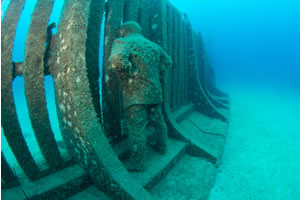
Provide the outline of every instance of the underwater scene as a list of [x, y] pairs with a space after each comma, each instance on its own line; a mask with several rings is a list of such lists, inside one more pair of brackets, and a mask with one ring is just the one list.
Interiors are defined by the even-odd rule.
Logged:
[[1, 199], [6, 200], [97, 200], [147, 200], [300, 200], [300, 2], [296, 0], [187, 0], [1, 0]]

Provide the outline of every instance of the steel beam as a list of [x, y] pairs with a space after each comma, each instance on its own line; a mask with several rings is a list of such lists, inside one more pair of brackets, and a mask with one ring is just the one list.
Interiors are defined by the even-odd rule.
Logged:
[[149, 39], [150, 35], [150, 13], [151, 1], [147, 0], [139, 0], [139, 4], [138, 19], [138, 23], [141, 27], [143, 32], [144, 37]]
[[[168, 52], [169, 56], [171, 56], [173, 62], [174, 62], [174, 9], [173, 5], [169, 2], [168, 1], [167, 8], [167, 24], [168, 42]], [[169, 89], [169, 97], [168, 102], [170, 106], [171, 108], [173, 104], [173, 100], [172, 96], [175, 95], [173, 90], [172, 90], [174, 82], [172, 80], [172, 74], [174, 66], [174, 63], [173, 63], [171, 69], [169, 69], [167, 73], [168, 73], [169, 81], [168, 79]]]
[[172, 71], [172, 79], [173, 85], [172, 89], [173, 93], [172, 98], [172, 110], [174, 110], [179, 107], [178, 96], [178, 90], [179, 86], [178, 81], [178, 73], [180, 65], [179, 64], [179, 42], [179, 18], [180, 14], [178, 10], [175, 7], [174, 9], [174, 50], [173, 66]]
[[[86, 41], [89, 36], [86, 32], [90, 9], [93, 9], [91, 1], [71, 0], [66, 0], [58, 29], [54, 57], [54, 63], [51, 67], [55, 85], [56, 99], [62, 120], [62, 133], [68, 147], [81, 166], [88, 172], [99, 189], [115, 199], [151, 199], [150, 194], [134, 181], [122, 164], [112, 149], [105, 135], [101, 124], [94, 109], [92, 97], [87, 74], [86, 61]], [[119, 12], [116, 10], [108, 11], [108, 16], [112, 16], [112, 12]], [[112, 28], [109, 24], [107, 29]]]
[[113, 42], [119, 35], [119, 30], [123, 14], [124, 4], [124, 0], [108, 0], [106, 9], [105, 39], [104, 54], [103, 78], [102, 82], [103, 106], [103, 116], [104, 126], [105, 132], [112, 142], [119, 139], [122, 135], [126, 134], [121, 130], [125, 131], [125, 128], [122, 129], [121, 119], [124, 114], [122, 102], [122, 94], [120, 88], [120, 81], [116, 73], [109, 68], [109, 58]]
[[100, 100], [99, 78], [100, 74], [99, 69], [99, 47], [100, 41], [101, 27], [105, 5], [105, 1], [99, 0], [101, 1], [91, 1], [91, 6], [89, 12], [89, 16], [87, 26], [87, 33], [88, 37], [86, 41], [86, 50], [85, 54], [86, 56], [86, 65], [88, 76], [90, 87], [92, 94], [93, 104], [98, 117], [101, 122], [102, 118]]
[[54, 0], [39, 0], [36, 5], [32, 17], [31, 23], [28, 34], [26, 43], [25, 62], [24, 78], [25, 82], [25, 93], [27, 101], [27, 104], [32, 126], [39, 146], [42, 153], [50, 168], [57, 169], [63, 162], [51, 128], [45, 95], [44, 80], [44, 59], [45, 45], [47, 33], [48, 22], [54, 2]]
[[123, 23], [127, 22], [128, 21], [136, 21], [137, 23], [138, 19], [139, 3], [140, 0], [125, 0], [124, 13], [123, 19]]
[[184, 80], [185, 76], [184, 71], [184, 63], [185, 59], [184, 54], [184, 45], [185, 47], [184, 40], [184, 28], [183, 17], [181, 13], [180, 12], [179, 19], [179, 58], [178, 77], [178, 92], [177, 96], [178, 100], [178, 105], [179, 107], [184, 105]]
[[40, 171], [33, 158], [29, 150], [21, 130], [17, 115], [14, 101], [13, 97], [12, 86], [13, 76], [12, 71], [12, 51], [14, 43], [14, 39], [17, 27], [17, 24], [25, 3], [25, 0], [11, 0], [11, 1], [1, 24], [1, 44], [2, 48], [1, 55], [1, 93], [2, 91], [1, 100], [2, 105], [1, 108], [1, 114], [2, 116], [1, 121], [5, 136], [10, 147], [16, 159], [28, 177], [32, 180], [37, 177]]
[[1, 170], [2, 178], [1, 176], [2, 181], [1, 188], [7, 188], [16, 186], [20, 184], [18, 178], [15, 173], [9, 165], [3, 153], [1, 151]]

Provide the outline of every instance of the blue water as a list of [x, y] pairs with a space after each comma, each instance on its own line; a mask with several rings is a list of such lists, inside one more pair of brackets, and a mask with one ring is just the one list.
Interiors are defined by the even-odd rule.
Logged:
[[[257, 179], [265, 169], [266, 176], [271, 180], [272, 174], [269, 169], [276, 171], [275, 178], [277, 182], [283, 182], [286, 177], [293, 180], [291, 188], [300, 187], [299, 174], [296, 174], [300, 163], [294, 164], [299, 152], [300, 118], [300, 37], [300, 0], [188, 0], [170, 0], [179, 10], [187, 14], [195, 30], [201, 32], [204, 38], [209, 62], [214, 68], [216, 72], [216, 78], [218, 86], [230, 94], [233, 103], [231, 112], [232, 120], [225, 155], [224, 165], [220, 167], [225, 171], [217, 180], [217, 184], [228, 185], [227, 191], [223, 191], [223, 196], [214, 199], [231, 199], [225, 197], [229, 190], [237, 192], [239, 188], [234, 185], [235, 189], [229, 188], [228, 180], [232, 178], [228, 176], [234, 174], [238, 177], [229, 183], [236, 183], [244, 180], [238, 178], [239, 174], [227, 169], [238, 169], [235, 171], [247, 171], [248, 167], [256, 171], [255, 176], [251, 177], [248, 185], [243, 182], [243, 187], [253, 186], [252, 192], [259, 191], [253, 185], [268, 184]], [[27, 139], [31, 144], [30, 148], [36, 160], [43, 159], [34, 138], [24, 95], [24, 79], [19, 77], [13, 82], [14, 94], [19, 120], [23, 122], [21, 128]], [[17, 30], [13, 52], [13, 61], [24, 61], [25, 41], [29, 26], [30, 19], [36, 0], [31, 0], [26, 2]], [[45, 87], [47, 95], [47, 104], [52, 128], [57, 140], [62, 140], [56, 115], [56, 108], [53, 100], [54, 96], [53, 80], [49, 75], [45, 80]], [[54, 22], [58, 23], [64, 0], [56, 0], [49, 23]], [[2, 149], [8, 156], [9, 162], [15, 162], [3, 136], [2, 129]], [[1, 20], [3, 19], [9, 0], [3, 0], [1, 10]], [[232, 162], [234, 156], [242, 159], [235, 162], [245, 161], [243, 166], [235, 166]], [[286, 192], [291, 183], [285, 181], [280, 189]], [[214, 195], [218, 196], [220, 188], [214, 188]], [[103, 52], [100, 51], [100, 67], [101, 69]], [[265, 158], [260, 155], [267, 155], [270, 160], [267, 164]], [[277, 199], [266, 193], [266, 199]], [[98, 48], [102, 49], [103, 35]], [[277, 158], [275, 165], [272, 159], [272, 155]], [[294, 172], [283, 175], [281, 171]], [[286, 148], [278, 150], [280, 145]], [[281, 166], [280, 170], [275, 166]], [[249, 144], [244, 146], [238, 144]], [[284, 198], [288, 199], [298, 199], [296, 198]], [[282, 195], [287, 193], [281, 192]]]
[[187, 13], [195, 29], [203, 33], [205, 41], [210, 63], [215, 67], [218, 81], [225, 84], [238, 84], [242, 82], [246, 82], [268, 84], [283, 85], [300, 89], [300, 30], [300, 2], [296, 0], [246, 0], [242, 1], [238, 0], [191, 0], [187, 1], [179, 0], [171, 0], [172, 3], [182, 11]]
[[[274, 0], [270, 1], [248, 0], [244, 1], [232, 0], [227, 1], [223, 0], [191, 0], [187, 3], [181, 0], [170, 0], [173, 4], [183, 12], [187, 13], [195, 30], [201, 32], [204, 38], [209, 59], [210, 64], [215, 68], [219, 85], [231, 85], [245, 83], [276, 85], [285, 86], [299, 89], [300, 85], [299, 75], [300, 73], [300, 11], [300, 3], [296, 0]], [[27, 1], [23, 12], [21, 18], [16, 35], [16, 40], [13, 55], [13, 61], [20, 61], [24, 60], [25, 41], [29, 26], [30, 19], [30, 15], [37, 0]], [[55, 1], [55, 3], [49, 23], [54, 22], [58, 23], [61, 9], [64, 1]], [[1, 15], [1, 20], [2, 18], [10, 0], [6, 0], [2, 2]], [[100, 54], [100, 58], [104, 55]]]
[[195, 29], [202, 32], [206, 45], [209, 61], [216, 70], [216, 78], [218, 86], [225, 89], [230, 95], [231, 103], [231, 113], [229, 131], [226, 141], [222, 163], [219, 167], [216, 182], [210, 194], [210, 200], [239, 200], [243, 199], [256, 200], [279, 200], [284, 199], [295, 200], [299, 199], [300, 177], [299, 171], [300, 133], [300, 13], [300, 1], [294, 0], [194, 0], [187, 1], [178, 0], [170, 0], [181, 10], [187, 12]]

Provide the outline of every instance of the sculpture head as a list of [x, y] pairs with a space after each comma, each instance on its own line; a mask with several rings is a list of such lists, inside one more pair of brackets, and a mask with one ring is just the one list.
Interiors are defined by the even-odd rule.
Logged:
[[131, 34], [135, 33], [136, 34], [142, 34], [142, 29], [139, 24], [133, 21], [130, 21], [125, 23], [121, 26], [120, 31], [120, 36], [122, 37], [126, 37]]

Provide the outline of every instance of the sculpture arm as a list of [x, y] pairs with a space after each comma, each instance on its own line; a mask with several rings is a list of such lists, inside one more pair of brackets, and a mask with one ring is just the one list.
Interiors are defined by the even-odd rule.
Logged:
[[129, 70], [130, 73], [132, 66], [132, 65], [128, 58], [130, 53], [128, 46], [120, 39], [116, 39], [114, 42], [111, 53], [110, 58], [109, 56], [110, 69], [114, 71], [120, 71]]

